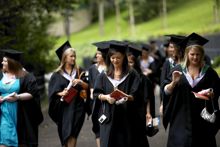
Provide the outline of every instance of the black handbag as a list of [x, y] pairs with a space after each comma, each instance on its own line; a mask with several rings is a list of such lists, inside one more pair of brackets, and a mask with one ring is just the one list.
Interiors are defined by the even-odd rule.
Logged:
[[150, 137], [154, 136], [155, 135], [159, 132], [159, 127], [158, 129], [159, 123], [159, 118], [155, 117], [157, 118], [153, 118], [151, 122], [146, 125], [146, 135]]

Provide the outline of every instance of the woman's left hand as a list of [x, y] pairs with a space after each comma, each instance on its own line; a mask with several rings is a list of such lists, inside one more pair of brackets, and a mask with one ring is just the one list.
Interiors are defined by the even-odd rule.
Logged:
[[4, 99], [6, 101], [10, 102], [14, 102], [18, 100], [18, 96], [17, 93], [14, 93], [14, 95], [9, 96]]
[[74, 83], [72, 85], [74, 86], [78, 84], [80, 84], [78, 85], [82, 84], [83, 81], [80, 79], [75, 79], [71, 82]]
[[206, 95], [210, 98], [213, 98], [214, 97], [214, 93], [213, 90], [211, 90], [204, 95]]
[[4, 100], [2, 96], [0, 96], [0, 103], [4, 102]]

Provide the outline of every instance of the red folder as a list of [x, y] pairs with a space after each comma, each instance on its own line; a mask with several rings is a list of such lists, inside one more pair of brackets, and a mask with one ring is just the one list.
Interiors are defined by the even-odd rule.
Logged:
[[77, 94], [78, 92], [78, 90], [73, 87], [70, 87], [69, 91], [68, 89], [68, 94], [67, 95], [63, 97], [63, 100], [68, 103], [70, 103]]
[[122, 91], [118, 89], [115, 89], [110, 95], [111, 97], [117, 100], [118, 100], [124, 97], [128, 97], [128, 95]]

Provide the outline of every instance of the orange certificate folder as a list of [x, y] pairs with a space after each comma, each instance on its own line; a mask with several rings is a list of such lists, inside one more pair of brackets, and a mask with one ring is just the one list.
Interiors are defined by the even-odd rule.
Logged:
[[73, 100], [74, 96], [76, 96], [78, 92], [78, 90], [73, 87], [70, 87], [68, 91], [68, 94], [67, 95], [63, 97], [64, 101], [67, 101], [65, 102], [69, 103]]
[[117, 100], [118, 100], [124, 97], [128, 97], [128, 95], [122, 91], [118, 89], [115, 89], [110, 95], [111, 97]]

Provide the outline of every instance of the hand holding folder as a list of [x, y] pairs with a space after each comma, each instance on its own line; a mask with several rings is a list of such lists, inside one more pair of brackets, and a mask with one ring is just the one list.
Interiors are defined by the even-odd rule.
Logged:
[[119, 100], [125, 97], [128, 97], [128, 95], [122, 91], [118, 89], [115, 89], [110, 95], [111, 97], [117, 100]]
[[68, 93], [68, 94], [60, 98], [62, 99], [59, 100], [64, 101], [68, 103], [69, 103], [73, 100], [74, 96], [76, 96], [78, 92], [79, 91], [72, 86], [72, 82], [70, 82], [67, 87]]

